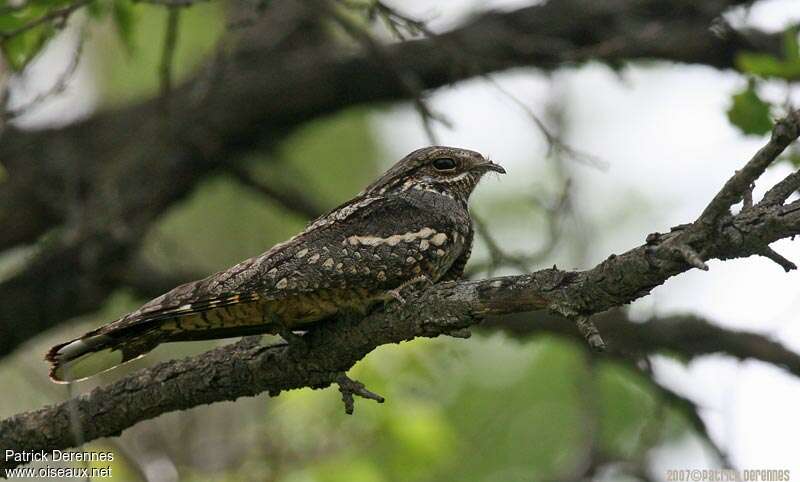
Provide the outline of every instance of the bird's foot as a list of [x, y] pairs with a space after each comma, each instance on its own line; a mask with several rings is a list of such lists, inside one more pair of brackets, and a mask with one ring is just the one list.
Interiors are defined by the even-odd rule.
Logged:
[[373, 400], [379, 403], [384, 403], [385, 398], [367, 389], [366, 388], [363, 383], [351, 379], [344, 373], [342, 373], [337, 377], [336, 382], [342, 395], [342, 400], [345, 407], [345, 412], [349, 415], [353, 414], [354, 408], [354, 396], [358, 396], [367, 399]]
[[386, 301], [393, 299], [398, 301], [400, 304], [404, 304], [407, 302], [401, 293], [416, 284], [425, 283], [428, 287], [434, 284], [428, 277], [424, 275], [420, 275], [410, 280], [405, 282], [398, 287], [394, 289], [390, 290], [386, 293]]

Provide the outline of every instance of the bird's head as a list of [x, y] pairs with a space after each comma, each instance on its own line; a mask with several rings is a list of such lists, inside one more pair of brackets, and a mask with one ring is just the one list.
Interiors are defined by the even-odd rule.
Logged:
[[400, 192], [413, 189], [434, 191], [466, 201], [484, 174], [490, 172], [505, 173], [504, 169], [475, 151], [443, 146], [431, 146], [416, 150], [398, 162], [382, 176], [366, 189], [365, 193], [381, 193]]

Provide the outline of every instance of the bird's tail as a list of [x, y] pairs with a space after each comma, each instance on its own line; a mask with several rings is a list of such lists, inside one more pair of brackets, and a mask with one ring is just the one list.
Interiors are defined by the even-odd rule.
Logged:
[[52, 347], [44, 357], [51, 363], [50, 376], [51, 380], [58, 383], [65, 383], [82, 380], [138, 358], [152, 350], [159, 343], [150, 330], [130, 330], [122, 329], [110, 331], [106, 329], [102, 333], [96, 330], [73, 340]]
[[51, 380], [58, 383], [64, 383], [83, 380], [90, 377], [141, 357], [162, 343], [184, 341], [197, 341], [273, 333], [277, 332], [274, 325], [255, 319], [252, 324], [236, 324], [229, 326], [216, 326], [183, 324], [183, 329], [177, 330], [174, 318], [145, 319], [133, 324], [120, 321], [112, 323], [72, 340], [52, 347], [44, 357], [51, 363], [50, 376]]

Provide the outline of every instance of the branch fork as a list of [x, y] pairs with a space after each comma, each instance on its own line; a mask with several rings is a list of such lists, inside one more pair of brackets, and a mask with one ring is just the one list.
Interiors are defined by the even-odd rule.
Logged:
[[344, 372], [337, 377], [336, 382], [342, 395], [342, 399], [345, 409], [346, 414], [351, 415], [354, 413], [354, 396], [358, 396], [362, 398], [376, 401], [378, 403], [384, 403], [386, 398], [367, 389], [363, 383], [349, 378]]

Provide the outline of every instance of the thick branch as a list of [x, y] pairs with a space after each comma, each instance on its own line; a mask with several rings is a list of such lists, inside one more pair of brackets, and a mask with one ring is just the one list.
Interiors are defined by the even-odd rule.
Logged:
[[276, 1], [225, 61], [210, 65], [211, 72], [172, 90], [168, 118], [158, 99], [98, 115], [66, 127], [37, 133], [8, 129], [0, 146], [0, 156], [9, 176], [0, 188], [0, 250], [32, 242], [60, 227], [55, 240], [24, 271], [0, 283], [0, 356], [8, 353], [32, 336], [68, 318], [92, 311], [117, 287], [146, 230], [170, 206], [183, 199], [201, 181], [222, 165], [249, 151], [271, 145], [287, 131], [318, 116], [363, 103], [407, 99], [411, 94], [399, 71], [419, 80], [420, 89], [431, 89], [483, 74], [521, 65], [549, 69], [594, 59], [613, 64], [626, 60], [651, 58], [731, 68], [736, 52], [743, 48], [778, 48], [781, 36], [752, 32], [717, 37], [708, 29], [713, 19], [728, 8], [748, 2], [741, 0], [713, 0], [696, 7], [682, 0], [607, 0], [601, 1], [563, 0], [503, 13], [488, 13], [437, 37], [394, 44], [383, 49], [389, 64], [367, 52], [346, 55], [320, 34], [319, 20], [295, 2]]
[[[800, 356], [780, 343], [758, 333], [725, 329], [696, 315], [678, 315], [655, 318], [642, 322], [632, 321], [622, 309], [614, 309], [592, 317], [598, 329], [608, 338], [608, 354], [644, 355], [662, 352], [674, 354], [685, 360], [716, 353], [730, 356], [740, 360], [756, 360], [782, 368], [800, 378]], [[581, 334], [561, 317], [545, 312], [538, 312], [486, 318], [479, 327], [483, 330], [502, 330], [515, 337], [521, 338], [543, 334], [553, 334], [583, 340]]]

